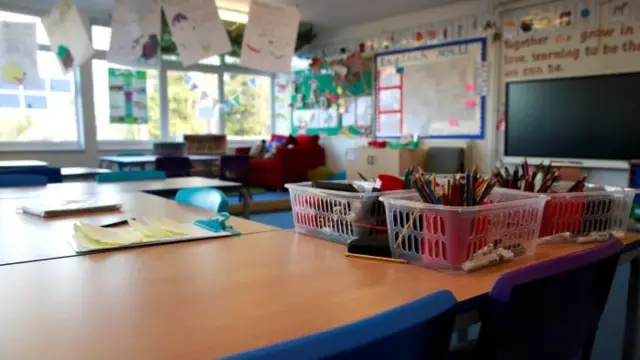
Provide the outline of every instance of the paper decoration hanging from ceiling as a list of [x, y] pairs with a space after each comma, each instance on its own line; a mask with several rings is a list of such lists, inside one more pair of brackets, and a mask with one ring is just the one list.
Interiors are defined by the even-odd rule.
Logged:
[[0, 83], [10, 85], [22, 85], [26, 87], [40, 87], [40, 79], [38, 73], [37, 58], [36, 28], [35, 23], [22, 23], [0, 22]]
[[267, 5], [254, 0], [251, 4], [248, 23], [244, 33], [240, 63], [244, 66], [270, 72], [290, 72], [291, 63], [295, 48], [296, 40], [300, 19], [300, 13], [296, 8], [271, 5]]
[[163, 7], [175, 42], [177, 46], [181, 61], [185, 67], [203, 59], [230, 51], [231, 45], [224, 25], [219, 17], [217, 8], [212, 0], [163, 0]]
[[90, 37], [77, 8], [74, 0], [62, 0], [54, 7], [48, 15], [41, 19], [50, 41], [52, 51], [56, 54], [64, 74], [73, 69], [80, 66], [92, 57], [94, 53]]
[[112, 31], [110, 46], [107, 56], [108, 61], [126, 66], [155, 68], [158, 64], [160, 52], [161, 20], [161, 7], [158, 0], [145, 0], [141, 1], [129, 0], [115, 0], [112, 15], [111, 27]]

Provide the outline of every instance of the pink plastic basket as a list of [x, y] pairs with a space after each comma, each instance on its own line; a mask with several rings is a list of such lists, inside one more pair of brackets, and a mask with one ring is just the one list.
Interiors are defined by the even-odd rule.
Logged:
[[478, 251], [489, 244], [512, 251], [517, 256], [534, 253], [540, 225], [544, 204], [548, 197], [541, 195], [505, 189], [495, 189], [487, 200], [491, 203], [482, 206], [464, 207], [445, 206], [423, 203], [414, 191], [392, 193], [379, 198], [385, 203], [390, 245], [394, 256], [427, 267], [447, 268], [458, 269]]

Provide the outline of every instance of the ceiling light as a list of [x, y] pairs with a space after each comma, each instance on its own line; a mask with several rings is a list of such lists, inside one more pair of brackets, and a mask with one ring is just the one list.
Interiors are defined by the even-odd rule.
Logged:
[[218, 8], [219, 15], [222, 20], [227, 21], [246, 24], [248, 21], [248, 14], [235, 11]]

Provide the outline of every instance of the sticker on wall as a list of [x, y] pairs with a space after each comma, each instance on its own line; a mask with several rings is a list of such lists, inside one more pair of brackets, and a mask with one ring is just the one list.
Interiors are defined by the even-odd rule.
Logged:
[[625, 0], [611, 0], [608, 4], [608, 22], [611, 23], [626, 21], [631, 21], [633, 11], [631, 1]]
[[0, 87], [14, 85], [21, 85], [27, 88], [40, 86], [41, 81], [38, 72], [37, 56], [36, 27], [35, 23], [17, 23], [0, 21]]
[[468, 37], [467, 28], [467, 23], [466, 19], [462, 18], [455, 21], [454, 20], [453, 27], [453, 39], [456, 40], [464, 39]]
[[518, 35], [519, 23], [515, 18], [505, 18], [502, 23], [502, 28], [503, 36], [508, 39], [514, 38]]
[[482, 34], [482, 30], [479, 16], [475, 15], [470, 15], [472, 16], [467, 17], [466, 22], [467, 20], [467, 33], [469, 37], [473, 37], [478, 36]]
[[595, 27], [597, 23], [597, 14], [595, 11], [595, 4], [593, 0], [582, 0], [577, 2], [574, 11], [575, 15], [573, 19], [575, 24], [575, 27], [580, 29], [591, 28]]
[[524, 16], [520, 21], [519, 29], [522, 33], [527, 34], [533, 32], [534, 28], [534, 24], [535, 18], [534, 16], [528, 15], [529, 16]]
[[558, 17], [556, 23], [557, 23], [557, 27], [562, 28], [567, 28], [572, 26], [573, 24], [573, 18], [572, 11], [567, 9], [563, 9], [559, 12]]

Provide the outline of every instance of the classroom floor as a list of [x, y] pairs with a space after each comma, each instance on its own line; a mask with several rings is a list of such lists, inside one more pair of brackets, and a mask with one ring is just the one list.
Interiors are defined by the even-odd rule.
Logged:
[[292, 211], [280, 211], [278, 212], [272, 212], [256, 214], [252, 214], [250, 217], [250, 220], [269, 225], [285, 229], [290, 229], [294, 228], [294, 224], [292, 215]]

